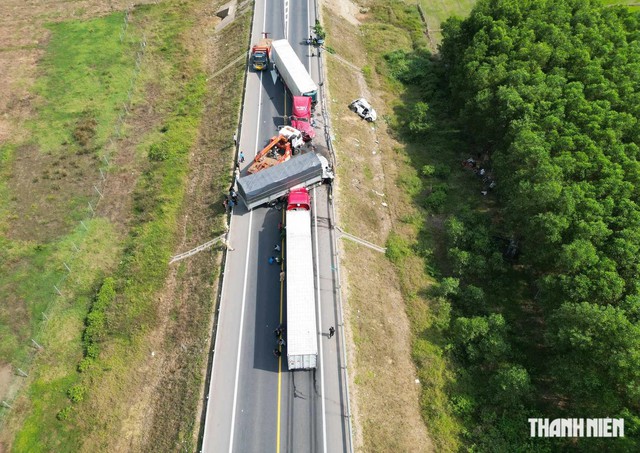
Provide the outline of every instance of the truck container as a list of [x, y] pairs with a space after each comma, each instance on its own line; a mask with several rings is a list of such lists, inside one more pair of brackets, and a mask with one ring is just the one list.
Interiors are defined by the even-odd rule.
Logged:
[[272, 202], [286, 195], [290, 189], [296, 186], [308, 187], [324, 181], [333, 179], [333, 174], [326, 157], [310, 152], [293, 157], [287, 161], [261, 171], [257, 173], [239, 178], [237, 182], [238, 194], [249, 210], [261, 205]]
[[285, 218], [286, 233], [285, 238], [286, 305], [287, 321], [287, 361], [289, 370], [300, 370], [316, 368], [318, 348], [317, 341], [316, 306], [312, 247], [310, 198], [306, 188], [294, 188], [289, 193]]
[[293, 96], [292, 110], [292, 114], [290, 118], [291, 124], [292, 127], [300, 131], [305, 142], [311, 141], [315, 136], [315, 131], [312, 124], [311, 114], [312, 112], [312, 105], [310, 97], [300, 96]]
[[271, 54], [272, 61], [278, 73], [292, 96], [305, 96], [311, 98], [313, 105], [317, 100], [317, 86], [302, 63], [289, 43], [286, 39], [272, 41]]

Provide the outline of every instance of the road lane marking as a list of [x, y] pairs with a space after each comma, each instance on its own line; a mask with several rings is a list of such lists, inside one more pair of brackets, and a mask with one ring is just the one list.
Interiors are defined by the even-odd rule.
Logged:
[[320, 333], [320, 341], [319, 349], [320, 367], [321, 396], [322, 418], [323, 453], [327, 453], [326, 436], [326, 411], [325, 404], [324, 381], [323, 359], [322, 346], [322, 325], [321, 310], [320, 287], [320, 272], [318, 246], [319, 236], [318, 238], [317, 217], [316, 190], [317, 189], [313, 188], [313, 203], [315, 240], [316, 270], [316, 295], [317, 299], [318, 325], [318, 329]]
[[[247, 249], [245, 257], [245, 265], [243, 281], [243, 291], [241, 309], [241, 315], [238, 342], [238, 353], [237, 357], [232, 410], [229, 449], [229, 453], [233, 452], [235, 425], [235, 419], [236, 413], [240, 363], [242, 346], [242, 338], [246, 300], [247, 278], [248, 273], [249, 255], [251, 244], [251, 234], [253, 210], [249, 210], [249, 226], [247, 232]], [[263, 87], [262, 85], [263, 71], [259, 75], [260, 86], [259, 91], [258, 108], [256, 126], [254, 150], [257, 153], [259, 134]], [[266, 6], [263, 11], [263, 31], [266, 25]]]

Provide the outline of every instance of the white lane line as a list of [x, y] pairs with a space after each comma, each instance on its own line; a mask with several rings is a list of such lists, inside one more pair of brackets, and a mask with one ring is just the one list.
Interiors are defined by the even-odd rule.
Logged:
[[[241, 309], [241, 316], [238, 341], [238, 351], [236, 367], [234, 389], [231, 423], [229, 449], [229, 453], [233, 452], [236, 413], [240, 363], [242, 346], [242, 338], [246, 301], [247, 279], [248, 271], [249, 255], [251, 244], [251, 235], [253, 211], [249, 211], [249, 222], [246, 241], [247, 247], [245, 258], [245, 265], [243, 281], [243, 289]], [[259, 73], [259, 95], [255, 137], [254, 152], [256, 152], [258, 145], [261, 113], [263, 86], [262, 85], [263, 72]], [[263, 12], [263, 24], [262, 28], [264, 31], [266, 24], [266, 1]]]
[[285, 24], [285, 39], [288, 39], [289, 35], [290, 11], [290, 4], [289, 0], [285, 0], [284, 3]]
[[317, 214], [316, 193], [316, 189], [313, 187], [313, 201], [314, 223], [315, 240], [316, 282], [317, 313], [318, 315], [318, 331], [320, 332], [319, 341], [320, 371], [321, 393], [322, 418], [323, 452], [327, 453], [326, 434], [326, 412], [325, 403], [324, 380], [323, 358], [322, 345], [322, 325], [321, 310], [320, 287], [320, 272], [319, 261], [318, 244], [319, 240], [317, 224]]

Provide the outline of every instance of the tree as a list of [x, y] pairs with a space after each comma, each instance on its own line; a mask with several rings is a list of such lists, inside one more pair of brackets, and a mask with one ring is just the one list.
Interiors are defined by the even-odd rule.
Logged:
[[640, 327], [628, 321], [623, 309], [610, 306], [600, 306], [584, 302], [579, 304], [565, 303], [550, 317], [547, 341], [554, 353], [553, 370], [557, 379], [556, 390], [560, 393], [565, 393], [572, 397], [573, 404], [580, 408], [597, 408], [600, 412], [608, 410], [618, 410], [625, 405], [634, 406], [640, 396]]
[[506, 357], [510, 350], [509, 345], [505, 342], [506, 326], [504, 318], [499, 314], [494, 314], [487, 316], [481, 316], [469, 318], [462, 317], [458, 318], [454, 321], [452, 332], [452, 339], [453, 343], [457, 349], [459, 357], [469, 361], [471, 363], [483, 363], [495, 365]]

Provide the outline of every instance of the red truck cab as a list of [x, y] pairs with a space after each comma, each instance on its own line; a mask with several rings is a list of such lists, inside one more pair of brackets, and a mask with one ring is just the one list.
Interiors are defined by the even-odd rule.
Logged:
[[287, 201], [287, 210], [310, 210], [310, 197], [308, 192], [306, 188], [302, 187], [292, 188], [289, 193]]
[[305, 142], [312, 140], [315, 136], [315, 131], [311, 123], [312, 99], [306, 96], [293, 96], [293, 113], [291, 117], [291, 126], [301, 131]]

